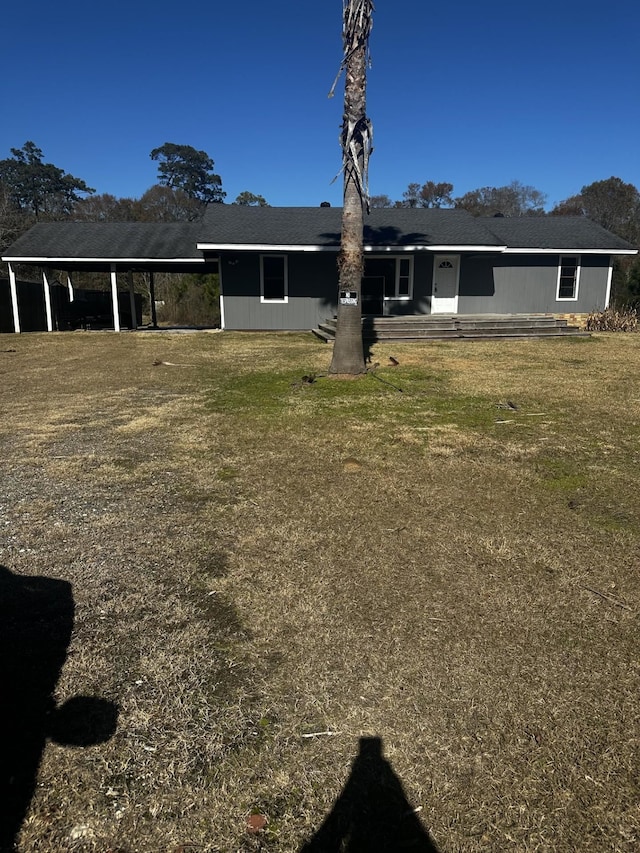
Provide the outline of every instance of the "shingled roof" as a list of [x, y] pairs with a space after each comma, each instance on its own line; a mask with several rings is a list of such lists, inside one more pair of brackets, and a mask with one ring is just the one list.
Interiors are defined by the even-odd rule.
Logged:
[[[337, 251], [340, 245], [341, 209], [325, 207], [309, 208], [250, 207], [237, 205], [212, 204], [201, 221], [188, 223], [93, 223], [59, 222], [37, 224], [3, 253], [4, 261], [50, 264], [57, 262], [87, 266], [128, 261], [142, 265], [167, 263], [202, 264], [209, 253], [225, 249], [276, 249], [287, 250], [322, 249]], [[559, 251], [566, 250], [611, 253], [635, 253], [630, 244], [583, 217], [542, 216], [513, 218], [474, 217], [463, 209], [375, 209], [365, 218], [364, 243], [371, 250], [399, 247], [448, 251]]]
[[592, 221], [582, 216], [525, 216], [512, 218], [493, 217], [489, 218], [482, 217], [478, 220], [490, 230], [509, 248], [528, 249], [612, 250], [628, 250], [633, 248], [628, 242], [606, 230]]
[[3, 255], [3, 259], [9, 261], [29, 259], [77, 261], [82, 260], [104, 261], [143, 260], [202, 260], [202, 253], [197, 250], [198, 223], [139, 223], [135, 222], [98, 223], [52, 222], [37, 224], [10, 246]]
[[[316, 208], [300, 207], [266, 208], [231, 205], [210, 205], [202, 222], [198, 245], [211, 249], [224, 246], [275, 246], [340, 248], [342, 208]], [[483, 225], [482, 221], [463, 210], [435, 209], [374, 209], [365, 217], [364, 234], [364, 245], [376, 248], [403, 246], [429, 247], [434, 246], [502, 246], [501, 240]]]

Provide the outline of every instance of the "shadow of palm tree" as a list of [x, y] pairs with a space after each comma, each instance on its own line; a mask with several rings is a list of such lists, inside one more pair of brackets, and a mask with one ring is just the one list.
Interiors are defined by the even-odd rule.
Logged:
[[402, 853], [408, 851], [419, 853], [438, 853], [437, 849], [406, 797], [401, 782], [382, 753], [382, 741], [379, 737], [360, 738], [359, 751], [353, 762], [350, 774], [330, 813], [312, 838], [301, 848], [300, 853]]
[[45, 577], [17, 575], [0, 565], [0, 689], [2, 693], [2, 721], [0, 725], [0, 853], [12, 852], [35, 788], [38, 770], [46, 741], [49, 737], [58, 743], [76, 746], [88, 746], [107, 741], [115, 731], [119, 709], [111, 702], [95, 697], [76, 696], [57, 708], [53, 694], [66, 656], [74, 621], [74, 603], [71, 585], [65, 581]]

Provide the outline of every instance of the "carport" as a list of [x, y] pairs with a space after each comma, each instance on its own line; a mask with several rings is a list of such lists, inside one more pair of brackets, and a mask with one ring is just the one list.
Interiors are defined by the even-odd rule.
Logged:
[[152, 324], [156, 325], [153, 274], [157, 272], [188, 273], [206, 273], [218, 271], [217, 257], [205, 258], [203, 252], [197, 249], [199, 233], [197, 223], [98, 223], [53, 222], [37, 224], [10, 246], [1, 259], [8, 264], [11, 306], [14, 332], [19, 333], [21, 329], [16, 267], [29, 267], [41, 270], [47, 330], [54, 331], [51, 297], [51, 286], [56, 276], [68, 289], [70, 302], [74, 297], [73, 272], [101, 272], [109, 275], [114, 331], [122, 331], [118, 300], [119, 282], [125, 275], [131, 303], [132, 324], [135, 328], [135, 313], [133, 282], [133, 271], [150, 273]]

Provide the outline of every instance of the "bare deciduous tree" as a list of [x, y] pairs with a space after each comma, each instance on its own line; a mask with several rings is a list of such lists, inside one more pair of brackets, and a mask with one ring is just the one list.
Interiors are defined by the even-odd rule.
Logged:
[[544, 215], [544, 205], [546, 201], [546, 195], [535, 188], [514, 180], [509, 185], [498, 187], [487, 186], [470, 191], [464, 195], [453, 200], [456, 208], [466, 209], [475, 216], [492, 216], [499, 215], [507, 217], [516, 217], [532, 215]]

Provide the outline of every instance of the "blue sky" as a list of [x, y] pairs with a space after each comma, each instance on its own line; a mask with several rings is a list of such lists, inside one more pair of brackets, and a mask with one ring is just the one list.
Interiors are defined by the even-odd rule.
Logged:
[[[0, 159], [30, 139], [43, 150], [45, 160], [82, 179], [99, 192], [138, 197], [157, 181], [157, 164], [150, 160], [150, 151], [166, 142], [190, 145], [211, 155], [230, 202], [244, 189], [264, 196], [271, 205], [316, 205], [325, 200], [341, 205], [341, 182], [330, 183], [340, 168], [338, 138], [342, 109], [343, 79], [332, 100], [326, 98], [341, 60], [341, 0], [285, 0], [203, 3], [186, 0], [172, 4], [134, 0], [89, 5], [72, 0], [54, 4], [39, 1], [12, 5], [3, 11]], [[640, 7], [636, 0], [614, 0], [598, 6], [572, 0], [538, 0], [528, 6], [504, 0], [431, 4], [422, 0], [377, 0], [371, 44], [372, 64], [368, 84], [368, 112], [373, 122], [375, 150], [370, 163], [371, 193], [400, 198], [409, 182], [449, 181], [456, 196], [483, 185], [501, 186], [517, 179], [548, 194], [548, 206], [579, 191], [583, 185], [615, 175], [640, 187], [640, 110]]]

